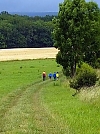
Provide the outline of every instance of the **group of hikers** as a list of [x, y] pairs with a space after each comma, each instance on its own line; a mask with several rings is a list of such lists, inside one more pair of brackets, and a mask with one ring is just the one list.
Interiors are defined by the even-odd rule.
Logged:
[[[59, 78], [59, 73], [57, 72], [51, 73], [51, 71], [48, 75], [48, 78], [51, 79], [53, 78], [53, 80], [58, 80]], [[46, 79], [46, 74], [45, 70], [42, 74], [43, 80], [44, 82]]]

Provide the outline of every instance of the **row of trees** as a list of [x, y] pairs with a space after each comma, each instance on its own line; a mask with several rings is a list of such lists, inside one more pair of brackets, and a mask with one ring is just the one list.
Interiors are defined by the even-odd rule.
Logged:
[[42, 47], [51, 47], [53, 46], [53, 42], [52, 38], [51, 33], [53, 30], [54, 26], [52, 22], [52, 18], [55, 16], [50, 16], [48, 15], [44, 17], [34, 16], [36, 17], [22, 16], [16, 15], [12, 15], [5, 11], [4, 11], [0, 13], [0, 48], [24, 48], [29, 47], [27, 48]]
[[67, 75], [70, 75], [71, 77], [75, 76], [76, 70], [76, 65], [81, 66], [82, 61], [83, 62], [86, 62], [93, 66], [98, 58], [100, 58], [100, 10], [98, 6], [95, 2], [87, 2], [84, 0], [65, 0], [64, 2], [59, 5], [59, 12], [57, 18], [54, 18], [53, 21], [54, 25], [53, 36], [54, 42], [54, 46], [60, 50], [56, 58], [57, 62], [63, 66], [64, 73]]

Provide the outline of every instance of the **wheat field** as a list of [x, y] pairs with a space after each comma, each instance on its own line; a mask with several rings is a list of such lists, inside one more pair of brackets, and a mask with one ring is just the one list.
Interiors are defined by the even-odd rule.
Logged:
[[9, 49], [0, 49], [0, 61], [4, 61], [15, 60], [21, 60], [32, 59], [36, 59], [51, 58], [55, 58], [57, 53], [58, 53], [58, 50], [56, 48], [52, 47], [48, 48], [23, 48]]

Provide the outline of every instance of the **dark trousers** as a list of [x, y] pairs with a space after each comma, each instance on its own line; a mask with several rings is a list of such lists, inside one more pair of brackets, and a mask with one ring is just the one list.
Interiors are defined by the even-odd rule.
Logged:
[[46, 77], [44, 75], [43, 77], [43, 81], [45, 81]]

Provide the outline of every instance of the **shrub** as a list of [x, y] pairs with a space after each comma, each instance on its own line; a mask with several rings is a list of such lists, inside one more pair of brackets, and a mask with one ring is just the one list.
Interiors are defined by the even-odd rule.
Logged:
[[97, 75], [95, 70], [89, 65], [85, 63], [83, 63], [80, 68], [78, 67], [76, 71], [76, 75], [70, 82], [70, 87], [77, 89], [79, 89], [85, 86], [88, 87], [95, 85], [95, 84], [97, 80]]

